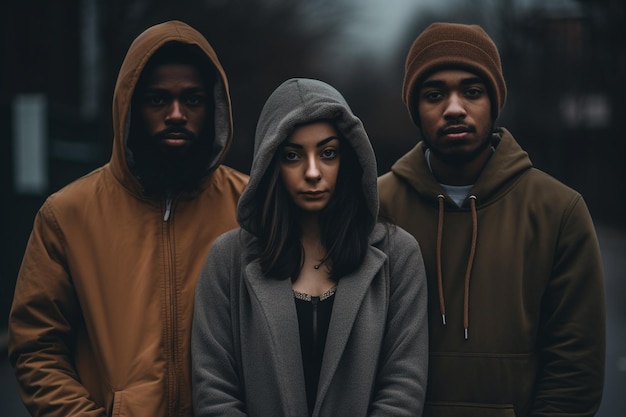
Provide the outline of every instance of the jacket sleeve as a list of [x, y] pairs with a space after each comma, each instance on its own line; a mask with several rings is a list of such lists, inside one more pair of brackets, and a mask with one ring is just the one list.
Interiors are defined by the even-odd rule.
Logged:
[[25, 405], [33, 416], [105, 416], [105, 410], [94, 403], [85, 387], [81, 383], [73, 363], [73, 348], [76, 338], [76, 327], [80, 321], [81, 313], [66, 261], [63, 237], [54, 218], [50, 203], [46, 202], [36, 216], [32, 233], [29, 239], [17, 280], [14, 297], [9, 319], [9, 358], [14, 368], [20, 394]]
[[[215, 416], [245, 416], [245, 402], [241, 382], [239, 377], [233, 325], [234, 321], [231, 315], [231, 302], [236, 295], [231, 294], [232, 280], [236, 280], [239, 268], [233, 261], [235, 256], [222, 235], [212, 246], [196, 287], [191, 343], [193, 404], [194, 415], [198, 417]], [[236, 238], [237, 234], [228, 234], [232, 238]]]
[[375, 391], [369, 413], [370, 417], [377, 416], [422, 416], [428, 371], [427, 287], [425, 271], [420, 249], [414, 238], [397, 226], [390, 226], [390, 244], [387, 252], [389, 259], [390, 288], [386, 331], [383, 341]]
[[546, 290], [542, 304], [542, 317], [538, 345], [540, 367], [533, 407], [529, 414], [535, 416], [594, 416], [599, 406], [603, 388], [605, 361], [605, 299], [602, 263], [595, 230], [587, 208], [581, 196], [577, 196], [564, 216], [561, 226], [561, 231], [556, 250], [552, 276]]

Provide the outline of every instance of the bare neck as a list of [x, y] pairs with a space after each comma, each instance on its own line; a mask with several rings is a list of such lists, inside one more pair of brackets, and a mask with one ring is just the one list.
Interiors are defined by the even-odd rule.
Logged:
[[303, 250], [303, 257], [302, 268], [299, 275], [293, 283], [292, 288], [297, 291], [315, 296], [319, 296], [334, 286], [334, 282], [330, 278], [330, 266], [327, 262], [322, 264], [322, 261], [326, 255], [326, 250], [322, 244], [317, 214], [312, 214], [304, 217], [301, 222], [301, 242]]

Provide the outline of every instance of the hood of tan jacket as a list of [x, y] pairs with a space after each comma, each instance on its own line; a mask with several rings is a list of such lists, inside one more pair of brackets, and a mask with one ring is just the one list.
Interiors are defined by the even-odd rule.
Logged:
[[142, 189], [139, 182], [131, 172], [129, 165], [132, 159], [132, 154], [128, 147], [128, 133], [132, 122], [131, 103], [134, 91], [140, 76], [146, 64], [158, 49], [168, 43], [175, 42], [199, 48], [215, 70], [217, 75], [213, 90], [215, 105], [215, 136], [212, 150], [213, 156], [206, 172], [212, 172], [224, 159], [232, 142], [233, 132], [232, 111], [227, 78], [214, 50], [204, 37], [197, 31], [183, 22], [177, 21], [169, 21], [164, 23], [151, 27], [138, 36], [130, 46], [119, 72], [114, 92], [112, 112], [114, 137], [111, 161], [111, 169], [116, 178], [126, 187], [137, 193]]

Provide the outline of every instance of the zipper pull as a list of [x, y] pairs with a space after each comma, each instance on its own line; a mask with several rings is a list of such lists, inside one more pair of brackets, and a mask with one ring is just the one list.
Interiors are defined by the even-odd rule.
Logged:
[[166, 208], [164, 216], [164, 222], [166, 222], [168, 221], [170, 216], [172, 203], [172, 199], [171, 198], [167, 198], [166, 201]]

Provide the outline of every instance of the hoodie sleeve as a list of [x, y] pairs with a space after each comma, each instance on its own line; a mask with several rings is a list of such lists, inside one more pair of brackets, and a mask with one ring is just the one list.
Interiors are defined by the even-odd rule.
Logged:
[[65, 264], [65, 252], [62, 235], [55, 220], [49, 200], [42, 207], [36, 217], [32, 233], [29, 239], [18, 277], [9, 322], [9, 358], [14, 368], [20, 394], [25, 405], [33, 416], [106, 416], [105, 410], [91, 401], [89, 393], [81, 383], [72, 361], [76, 334], [75, 330], [80, 316], [80, 307], [76, 298], [71, 278]]
[[581, 196], [577, 195], [564, 216], [556, 251], [552, 277], [544, 295], [541, 333], [538, 337], [541, 371], [538, 376], [533, 407], [529, 415], [538, 416], [593, 416], [599, 407], [603, 386], [605, 363], [605, 306], [604, 283], [600, 252], [594, 227], [588, 210]]
[[372, 396], [373, 399], [368, 416], [421, 416], [423, 411], [428, 369], [427, 287], [425, 270], [420, 249], [414, 238], [398, 227], [393, 226], [390, 235], [391, 243], [386, 251], [390, 259], [390, 289], [387, 321], [375, 391]]
[[236, 240], [237, 236], [234, 232], [223, 236], [215, 242], [211, 248], [196, 287], [191, 342], [193, 401], [194, 415], [199, 417], [214, 416], [246, 416], [245, 401], [239, 377], [233, 327], [237, 321], [232, 318], [231, 276], [235, 276], [238, 269], [233, 261], [235, 257], [226, 238], [228, 236]]

